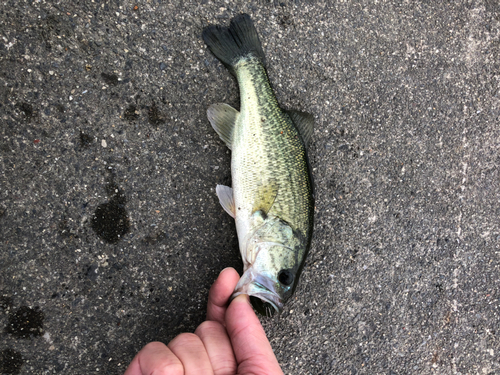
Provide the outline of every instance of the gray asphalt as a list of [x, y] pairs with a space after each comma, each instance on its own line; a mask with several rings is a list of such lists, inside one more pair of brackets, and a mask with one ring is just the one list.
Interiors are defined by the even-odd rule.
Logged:
[[500, 187], [499, 170], [500, 158], [500, 4], [495, 0], [440, 1], [234, 2], [214, 1], [166, 3], [162, 1], [3, 1], [0, 11], [0, 191], [0, 367], [4, 374], [120, 374], [142, 346], [153, 339], [167, 342], [181, 332], [193, 331], [204, 319], [208, 290], [220, 271], [229, 265], [242, 272], [234, 224], [218, 203], [214, 187], [219, 183], [230, 185], [230, 153], [208, 124], [206, 108], [217, 101], [239, 107], [237, 83], [201, 42], [201, 31], [206, 25], [223, 23], [242, 11], [251, 14], [263, 42], [270, 78], [282, 107], [311, 112], [317, 123], [309, 153], [316, 186], [315, 231], [311, 250], [295, 295], [280, 316], [261, 319], [285, 374], [500, 374]]

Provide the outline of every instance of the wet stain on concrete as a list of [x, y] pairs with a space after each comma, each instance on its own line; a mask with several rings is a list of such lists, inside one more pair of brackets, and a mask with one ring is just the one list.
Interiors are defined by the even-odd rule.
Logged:
[[286, 29], [289, 27], [293, 27], [294, 25], [293, 17], [289, 14], [285, 14], [278, 18], [278, 22], [281, 27], [285, 29]]
[[135, 105], [131, 104], [126, 109], [123, 115], [124, 119], [131, 122], [136, 120], [139, 118], [139, 114]]
[[109, 85], [117, 85], [119, 81], [118, 78], [119, 77], [115, 74], [113, 74], [101, 73], [101, 76], [105, 83]]
[[168, 236], [166, 232], [160, 230], [160, 231], [154, 233], [146, 236], [143, 239], [144, 243], [148, 244], [149, 245], [156, 245], [164, 240], [168, 238]]
[[57, 103], [59, 104], [55, 104], [55, 107], [59, 113], [63, 113], [65, 112], [65, 108], [64, 105]]
[[62, 38], [70, 38], [73, 34], [73, 30], [70, 19], [66, 16], [54, 15], [48, 15], [42, 24], [39, 25], [40, 32], [42, 39], [45, 43], [46, 50], [52, 50], [53, 39], [59, 40]]
[[7, 310], [13, 307], [13, 301], [12, 297], [4, 296], [0, 296], [0, 308], [4, 310]]
[[9, 315], [8, 323], [4, 331], [18, 338], [29, 338], [32, 336], [39, 336], [43, 334], [43, 329], [44, 313], [37, 306], [33, 308], [26, 306], [21, 306], [18, 310], [10, 314]]
[[5, 349], [0, 352], [0, 373], [4, 374], [15, 375], [19, 374], [22, 366], [24, 362], [22, 355], [18, 352], [14, 350], [10, 349]]
[[17, 108], [24, 113], [26, 120], [30, 120], [34, 117], [35, 113], [32, 105], [24, 102], [22, 103], [17, 104]]
[[95, 211], [91, 221], [91, 225], [96, 234], [108, 243], [117, 243], [125, 234], [129, 232], [130, 226], [128, 214], [125, 208], [126, 198], [121, 189], [116, 184], [112, 183], [107, 186], [107, 191], [110, 198], [109, 202], [99, 205]]
[[90, 279], [91, 280], [96, 280], [97, 278], [98, 263], [94, 263], [86, 267], [86, 268], [84, 271], [84, 276]]
[[86, 134], [81, 131], [80, 132], [79, 139], [79, 143], [82, 148], [87, 148], [92, 144], [93, 140], [93, 139], [90, 135]]
[[150, 124], [155, 125], [159, 125], [164, 123], [165, 121], [161, 113], [158, 109], [155, 102], [154, 101], [150, 107], [149, 106], [148, 116], [148, 120]]
[[62, 238], [67, 239], [72, 241], [73, 239], [78, 238], [77, 231], [73, 229], [68, 220], [64, 215], [61, 220], [59, 222], [57, 226], [58, 230], [58, 233]]
[[11, 147], [6, 142], [2, 142], [1, 144], [0, 142], [0, 151], [3, 152], [7, 153], [11, 151]]

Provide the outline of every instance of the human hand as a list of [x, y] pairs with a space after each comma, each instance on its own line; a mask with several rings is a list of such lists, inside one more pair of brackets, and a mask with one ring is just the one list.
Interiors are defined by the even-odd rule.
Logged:
[[282, 372], [263, 329], [249, 302], [247, 294], [236, 297], [228, 306], [229, 299], [239, 279], [238, 273], [233, 268], [227, 268], [221, 272], [218, 278], [212, 286], [209, 295], [207, 309], [207, 320], [198, 326], [194, 334], [190, 333], [183, 333], [174, 338], [168, 345], [158, 342], [149, 343], [137, 354], [129, 366], [124, 375], [202, 375], [208, 374], [221, 375], [247, 374], [258, 375], [282, 375]]

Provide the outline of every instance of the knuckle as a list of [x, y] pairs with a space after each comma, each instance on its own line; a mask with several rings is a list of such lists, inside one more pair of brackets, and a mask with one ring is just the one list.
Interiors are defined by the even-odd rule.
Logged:
[[164, 350], [164, 349], [166, 346], [164, 343], [160, 342], [151, 342], [144, 346], [145, 347], [141, 350], [155, 351]]
[[182, 364], [179, 360], [163, 342], [149, 342], [141, 351], [139, 361], [142, 371], [144, 371], [143, 366], [148, 369], [148, 374], [153, 375], [184, 375], [184, 369]]
[[200, 339], [196, 334], [192, 333], [182, 333], [176, 337], [170, 342], [168, 346], [171, 347], [185, 346], [188, 347], [199, 346], [203, 346], [203, 344]]
[[213, 321], [205, 321], [199, 325], [196, 331], [211, 332], [216, 331], [220, 331], [221, 327], [222, 327], [220, 323]]
[[204, 340], [210, 337], [220, 338], [227, 335], [225, 328], [219, 323], [214, 321], [205, 321], [196, 328], [195, 334]]
[[151, 374], [152, 375], [184, 375], [184, 368], [182, 364], [180, 363], [163, 363], [165, 364], [161, 364], [156, 368], [155, 368]]
[[214, 368], [214, 373], [216, 374], [227, 375], [231, 375], [236, 374], [237, 368], [236, 362], [232, 363], [222, 364], [217, 364]]

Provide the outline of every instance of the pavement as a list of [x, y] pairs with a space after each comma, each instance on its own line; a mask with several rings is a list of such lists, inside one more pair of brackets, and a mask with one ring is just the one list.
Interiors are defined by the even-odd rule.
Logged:
[[208, 290], [222, 268], [231, 266], [242, 272], [234, 223], [219, 205], [214, 189], [217, 183], [230, 185], [230, 153], [205, 118], [208, 105], [221, 101], [239, 107], [237, 84], [226, 69], [211, 55], [200, 38], [203, 27], [212, 24], [228, 24], [230, 18], [244, 11], [252, 16], [264, 45], [270, 78], [282, 107], [310, 112], [317, 120], [309, 153], [316, 187], [315, 230], [311, 250], [295, 294], [281, 315], [261, 320], [285, 374], [500, 374], [500, 149], [500, 5], [496, 0], [438, 1], [214, 1], [188, 2], [140, 1], [2, 1], [0, 18], [0, 367], [4, 374], [121, 374], [140, 347], [153, 340], [167, 342], [180, 333], [193, 330], [204, 320]]

